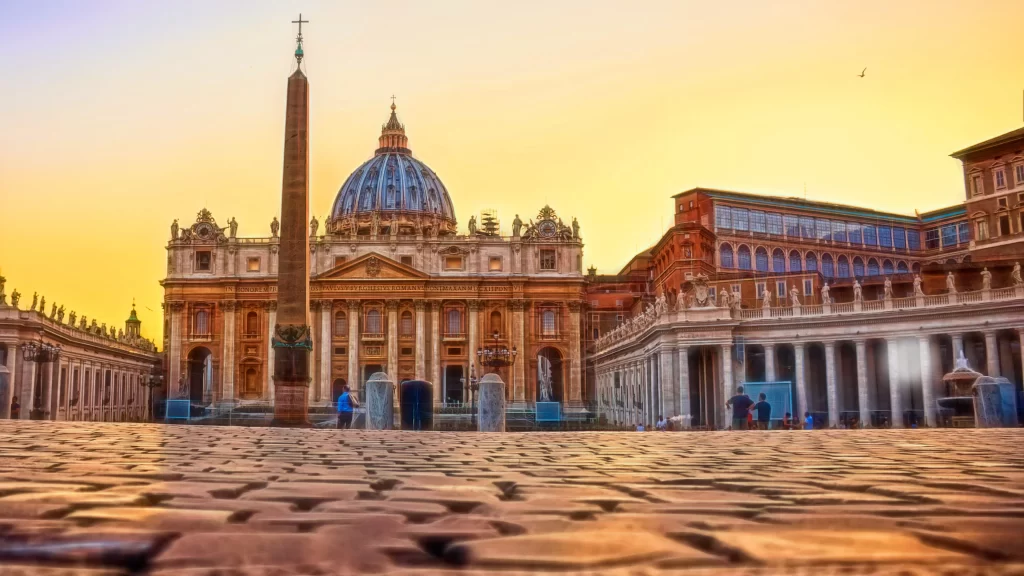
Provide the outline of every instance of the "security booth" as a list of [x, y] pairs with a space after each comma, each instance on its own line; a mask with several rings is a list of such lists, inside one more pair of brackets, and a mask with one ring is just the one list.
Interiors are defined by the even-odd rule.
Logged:
[[400, 396], [401, 430], [433, 430], [433, 383], [421, 380], [408, 380], [401, 383]]

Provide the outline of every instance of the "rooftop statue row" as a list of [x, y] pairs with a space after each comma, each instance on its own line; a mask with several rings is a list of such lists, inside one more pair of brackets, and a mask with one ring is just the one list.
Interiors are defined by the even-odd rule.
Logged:
[[826, 283], [821, 289], [822, 305], [808, 306], [801, 304], [799, 291], [795, 285], [790, 288], [788, 306], [772, 306], [772, 292], [765, 289], [760, 309], [743, 309], [738, 293], [711, 292], [706, 275], [695, 276], [689, 292], [678, 296], [674, 307], [670, 307], [665, 295], [658, 296], [641, 314], [629, 319], [597, 340], [595, 348], [600, 349], [628, 340], [667, 317], [674, 311], [683, 314], [691, 310], [729, 310], [731, 318], [749, 320], [807, 315], [842, 314], [857, 312], [872, 312], [979, 302], [1012, 298], [1024, 298], [1024, 281], [1019, 263], [1015, 263], [1011, 276], [1012, 286], [994, 291], [991, 286], [991, 273], [985, 268], [982, 272], [983, 289], [976, 292], [957, 292], [955, 275], [951, 271], [946, 278], [947, 291], [943, 294], [927, 296], [923, 291], [921, 278], [916, 274], [913, 282], [914, 296], [894, 300], [891, 280], [886, 277], [882, 301], [864, 302], [860, 283], [856, 278], [853, 287], [853, 303], [836, 303], [830, 296], [830, 286]]

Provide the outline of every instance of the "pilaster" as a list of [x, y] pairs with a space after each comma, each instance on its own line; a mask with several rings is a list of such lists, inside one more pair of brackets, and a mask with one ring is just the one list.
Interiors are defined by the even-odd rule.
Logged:
[[901, 392], [902, 377], [900, 373], [900, 368], [898, 346], [898, 341], [892, 338], [886, 340], [887, 348], [887, 360], [889, 371], [890, 404], [891, 414], [891, 424], [893, 428], [901, 428], [904, 426], [903, 421], [903, 416]]
[[866, 341], [861, 339], [855, 341], [856, 359], [857, 385], [859, 417], [861, 427], [866, 428], [871, 426], [868, 384], [867, 379], [867, 362]]
[[425, 315], [426, 301], [417, 299], [414, 303], [415, 313], [415, 359], [414, 378], [420, 380], [426, 380], [426, 363], [425, 338], [426, 334]]
[[359, 320], [361, 312], [361, 302], [357, 300], [348, 300], [348, 307], [349, 311], [348, 318], [349, 325], [348, 332], [348, 384], [352, 391], [357, 391], [361, 388], [360, 381], [359, 349], [360, 345]]
[[677, 351], [679, 367], [678, 392], [678, 414], [682, 416], [690, 415], [691, 409], [689, 387], [690, 389], [689, 376], [689, 356], [687, 347], [679, 347]]
[[809, 410], [807, 400], [807, 394], [805, 372], [805, 343], [798, 342], [794, 344], [794, 357], [796, 381], [797, 406], [795, 415], [801, 422], [803, 419], [803, 414]]
[[570, 371], [569, 402], [575, 404], [582, 404], [582, 381], [581, 358], [580, 327], [580, 315], [583, 303], [579, 301], [568, 301], [570, 322], [569, 320], [569, 349]]
[[830, 428], [839, 426], [839, 411], [837, 393], [836, 371], [835, 360], [835, 341], [828, 341], [824, 343], [825, 351], [826, 373], [827, 396], [829, 423]]
[[319, 385], [317, 391], [317, 400], [323, 403], [330, 403], [334, 400], [331, 396], [331, 385], [332, 331], [333, 303], [329, 300], [320, 300], [320, 308], [321, 322], [319, 340]]
[[[732, 344], [722, 344], [720, 347], [722, 358], [723, 371], [721, 397], [723, 401], [721, 406], [724, 406], [726, 400], [736, 393], [733, 384], [733, 375]], [[722, 428], [727, 428], [731, 420], [731, 408], [723, 408], [722, 415]]]
[[936, 408], [933, 396], [932, 381], [931, 350], [930, 339], [927, 335], [919, 337], [919, 351], [921, 371], [922, 402], [924, 406], [925, 424], [930, 427], [936, 426]]

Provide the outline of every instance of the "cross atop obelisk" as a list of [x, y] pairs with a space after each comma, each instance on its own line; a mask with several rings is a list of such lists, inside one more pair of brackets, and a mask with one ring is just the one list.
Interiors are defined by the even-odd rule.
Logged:
[[301, 64], [302, 59], [304, 55], [302, 44], [303, 40], [302, 31], [302, 23], [308, 23], [309, 21], [302, 19], [301, 12], [298, 20], [291, 22], [298, 24], [298, 34], [296, 38], [297, 46], [295, 53], [295, 56], [298, 64]]

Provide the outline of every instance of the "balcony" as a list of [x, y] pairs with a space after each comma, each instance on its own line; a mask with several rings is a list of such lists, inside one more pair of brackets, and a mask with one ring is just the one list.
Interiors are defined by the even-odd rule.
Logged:
[[448, 342], [457, 341], [466, 341], [466, 334], [463, 332], [446, 332], [442, 334], [442, 341]]
[[361, 340], [364, 342], [383, 342], [386, 338], [386, 334], [382, 332], [363, 332], [361, 335]]

